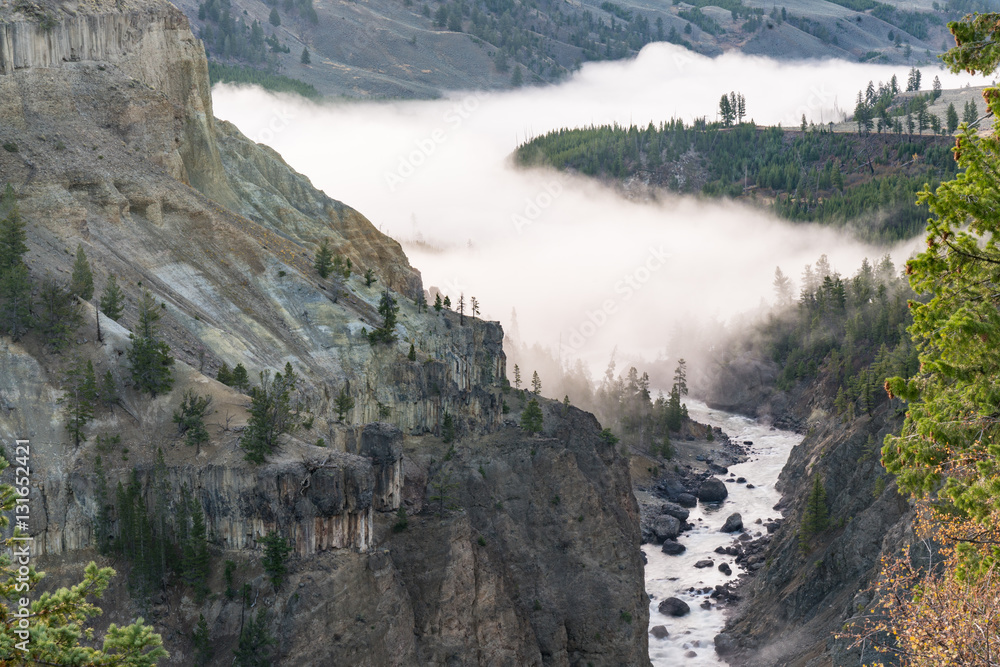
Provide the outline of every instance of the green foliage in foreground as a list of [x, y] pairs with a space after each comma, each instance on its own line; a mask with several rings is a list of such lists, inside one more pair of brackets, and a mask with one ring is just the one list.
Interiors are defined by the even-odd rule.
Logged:
[[227, 65], [213, 62], [209, 62], [209, 74], [211, 83], [244, 83], [258, 85], [268, 90], [276, 92], [292, 92], [311, 99], [318, 99], [322, 96], [313, 85], [282, 75], [274, 74], [247, 66], [235, 65]]
[[[19, 621], [15, 615], [25, 594], [19, 587], [17, 568], [10, 558], [5, 552], [0, 558], [0, 656], [4, 656], [3, 663], [12, 667], [42, 664], [119, 667], [154, 667], [159, 660], [169, 656], [163, 648], [161, 637], [139, 618], [133, 624], [123, 627], [111, 624], [102, 640], [93, 641], [93, 630], [86, 627], [87, 620], [101, 614], [101, 609], [87, 599], [94, 597], [99, 598], [107, 588], [115, 572], [111, 567], [99, 568], [93, 561], [86, 566], [83, 581], [74, 586], [36, 595], [35, 587], [44, 574], [31, 568], [26, 578], [31, 587], [30, 618], [26, 621], [31, 638], [26, 641], [15, 633], [19, 628]], [[13, 487], [4, 483], [0, 488], [0, 528], [5, 527], [13, 510], [16, 497]], [[19, 545], [16, 531], [14, 538], [4, 541], [7, 548]], [[0, 457], [0, 473], [10, 464]]]

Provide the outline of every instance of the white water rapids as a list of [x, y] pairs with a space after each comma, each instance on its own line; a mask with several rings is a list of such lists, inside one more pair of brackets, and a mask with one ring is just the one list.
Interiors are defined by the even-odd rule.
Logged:
[[[709, 599], [708, 594], [688, 590], [709, 588], [735, 579], [742, 570], [736, 566], [734, 557], [715, 553], [716, 547], [732, 545], [737, 534], [724, 534], [720, 529], [728, 516], [735, 512], [742, 514], [744, 527], [753, 536], [766, 533], [766, 529], [755, 521], [781, 518], [773, 507], [781, 498], [774, 486], [792, 448], [802, 440], [802, 436], [792, 432], [774, 429], [748, 418], [712, 409], [697, 401], [688, 401], [689, 415], [697, 421], [721, 427], [734, 442], [753, 441], [748, 461], [728, 468], [737, 477], [743, 477], [756, 488], [748, 489], [745, 484], [726, 483], [730, 496], [718, 507], [701, 503], [692, 510], [687, 522], [695, 525], [695, 529], [681, 534], [677, 541], [686, 546], [686, 552], [676, 556], [663, 554], [658, 545], [643, 545], [648, 562], [645, 571], [646, 589], [650, 597], [650, 627], [664, 625], [670, 634], [662, 640], [649, 636], [649, 656], [655, 667], [716, 665], [725, 664], [715, 653], [713, 637], [722, 630], [726, 618], [721, 608], [702, 609], [701, 603]], [[667, 597], [679, 597], [691, 607], [690, 614], [680, 618], [667, 617], [658, 611], [658, 604]], [[696, 570], [693, 564], [702, 559], [713, 559], [714, 567]], [[723, 562], [729, 563], [733, 570], [732, 578], [725, 576], [717, 567]], [[685, 656], [692, 651], [696, 656]]]

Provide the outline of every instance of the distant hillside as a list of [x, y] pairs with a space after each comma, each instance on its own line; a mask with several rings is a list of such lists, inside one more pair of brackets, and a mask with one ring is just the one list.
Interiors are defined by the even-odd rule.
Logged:
[[806, 131], [758, 127], [749, 122], [730, 127], [698, 121], [690, 127], [675, 119], [658, 127], [604, 127], [557, 131], [530, 141], [516, 150], [515, 161], [522, 166], [544, 165], [577, 172], [621, 185], [631, 194], [655, 195], [657, 189], [731, 198], [766, 207], [785, 219], [851, 227], [859, 236], [868, 240], [889, 242], [913, 236], [923, 230], [928, 211], [915, 205], [916, 194], [927, 183], [934, 185], [955, 175], [951, 137], [910, 134], [876, 134], [836, 133], [816, 126]]
[[651, 41], [670, 41], [709, 56], [732, 50], [781, 58], [828, 58], [906, 64], [929, 63], [952, 42], [944, 24], [968, 11], [996, 8], [997, 0], [953, 0], [943, 3], [860, 0], [765, 2], [761, 0], [699, 0], [669, 4], [640, 0], [561, 2], [557, 0], [370, 0], [366, 2], [314, 0], [179, 0], [177, 4], [190, 18], [213, 62], [245, 66], [300, 80], [327, 96], [412, 98], [437, 96], [444, 90], [498, 88], [557, 81], [586, 61], [630, 58]]

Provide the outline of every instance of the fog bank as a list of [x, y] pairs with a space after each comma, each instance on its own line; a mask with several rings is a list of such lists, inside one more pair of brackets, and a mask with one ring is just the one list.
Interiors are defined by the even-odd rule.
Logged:
[[[833, 61], [786, 63], [734, 54], [710, 60], [669, 44], [653, 44], [631, 62], [589, 64], [562, 85], [503, 93], [457, 93], [439, 101], [316, 104], [251, 88], [217, 85], [213, 91], [216, 115], [235, 123], [247, 135], [270, 146], [330, 195], [358, 209], [385, 232], [403, 242], [412, 264], [422, 271], [426, 287], [438, 286], [455, 301], [460, 293], [478, 298], [484, 315], [509, 325], [511, 310], [516, 307], [522, 340], [559, 348], [565, 359], [583, 358], [591, 368], [603, 368], [613, 347], [650, 358], [666, 355], [671, 332], [679, 324], [728, 318], [771, 298], [774, 269], [779, 266], [794, 279], [822, 253], [842, 273], [852, 273], [863, 257], [877, 258], [889, 250], [900, 264], [912, 244], [890, 249], [868, 246], [829, 229], [785, 223], [766, 213], [729, 203], [704, 203], [690, 197], [670, 197], [658, 203], [635, 203], [590, 180], [544, 170], [518, 171], [508, 165], [507, 156], [524, 139], [553, 129], [607, 123], [658, 123], [673, 117], [714, 119], [720, 94], [735, 90], [745, 94], [748, 116], [760, 124], [798, 125], [802, 113], [815, 122], [839, 119], [839, 108], [853, 108], [854, 94], [870, 80], [906, 79], [907, 69]], [[936, 73], [948, 87], [984, 81], [924, 67], [926, 86]]]

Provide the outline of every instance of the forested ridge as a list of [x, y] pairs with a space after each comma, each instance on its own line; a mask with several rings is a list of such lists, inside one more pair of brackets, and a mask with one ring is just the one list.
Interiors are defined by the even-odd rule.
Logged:
[[712, 198], [735, 198], [769, 208], [783, 219], [852, 226], [867, 240], [890, 242], [914, 236], [925, 227], [927, 211], [916, 206], [916, 195], [927, 183], [933, 187], [957, 174], [950, 137], [904, 134], [872, 134], [836, 133], [814, 127], [805, 131], [758, 126], [750, 121], [731, 127], [699, 120], [689, 126], [676, 119], [655, 126], [639, 127], [607, 126], [554, 131], [518, 147], [514, 159], [521, 166], [545, 165], [614, 181], [636, 178], [676, 193], [699, 193]]

